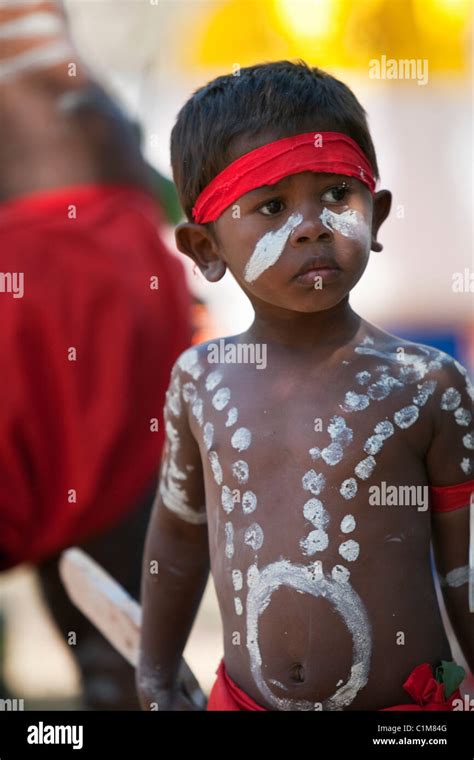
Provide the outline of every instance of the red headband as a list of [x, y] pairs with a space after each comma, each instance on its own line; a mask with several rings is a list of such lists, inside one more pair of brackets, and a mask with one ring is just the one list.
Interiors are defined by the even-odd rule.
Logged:
[[195, 222], [202, 224], [214, 221], [236, 200], [248, 192], [264, 185], [272, 185], [289, 175], [307, 171], [341, 174], [355, 177], [365, 184], [373, 194], [375, 187], [375, 181], [372, 168], [366, 156], [356, 142], [345, 134], [334, 132], [311, 132], [285, 138], [269, 143], [245, 154], [230, 164], [211, 181], [198, 197], [192, 211]]

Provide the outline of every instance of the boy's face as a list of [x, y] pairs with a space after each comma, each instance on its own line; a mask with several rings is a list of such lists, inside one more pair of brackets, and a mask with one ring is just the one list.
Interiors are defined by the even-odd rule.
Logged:
[[[386, 190], [372, 196], [365, 184], [352, 177], [308, 171], [288, 176], [272, 187], [264, 186], [244, 194], [221, 214], [218, 220], [211, 225], [181, 224], [176, 231], [177, 247], [193, 259], [207, 279], [214, 281], [221, 278], [227, 266], [256, 309], [262, 303], [295, 312], [313, 312], [326, 310], [338, 304], [353, 288], [365, 270], [371, 248], [381, 250], [375, 239], [378, 228], [389, 212], [391, 197]], [[231, 161], [268, 141], [260, 139], [252, 141], [242, 140], [234, 146]]]

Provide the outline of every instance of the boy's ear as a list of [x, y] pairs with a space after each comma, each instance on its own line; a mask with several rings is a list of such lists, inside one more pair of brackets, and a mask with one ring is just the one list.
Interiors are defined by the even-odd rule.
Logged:
[[177, 248], [191, 259], [199, 268], [204, 277], [210, 282], [216, 282], [222, 278], [226, 271], [226, 264], [218, 255], [217, 245], [211, 233], [204, 225], [188, 222], [184, 222], [175, 227], [175, 237]]
[[374, 194], [373, 199], [372, 239], [371, 246], [371, 250], [378, 252], [383, 250], [383, 245], [377, 241], [377, 234], [380, 227], [388, 216], [390, 211], [392, 200], [392, 195], [390, 191], [386, 190], [380, 190]]

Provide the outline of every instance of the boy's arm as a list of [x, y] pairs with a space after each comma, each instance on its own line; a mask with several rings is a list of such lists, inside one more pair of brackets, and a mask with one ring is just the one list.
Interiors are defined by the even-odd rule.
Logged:
[[142, 588], [143, 618], [137, 679], [138, 694], [143, 709], [186, 710], [196, 709], [185, 695], [178, 681], [178, 673], [184, 648], [205, 588], [209, 572], [209, 554], [202, 464], [198, 446], [189, 426], [188, 409], [181, 395], [182, 375], [177, 363], [173, 370], [165, 408], [166, 439], [159, 486], [148, 530], [143, 563]]
[[[469, 381], [453, 364], [441, 371], [437, 389], [433, 396], [435, 420], [434, 436], [426, 460], [430, 486], [440, 487], [466, 483], [472, 480], [472, 401], [468, 391]], [[455, 633], [470, 669], [474, 672], [474, 614], [469, 611], [469, 500], [468, 494], [462, 500], [462, 506], [445, 512], [432, 510], [432, 531], [435, 560], [447, 611]]]

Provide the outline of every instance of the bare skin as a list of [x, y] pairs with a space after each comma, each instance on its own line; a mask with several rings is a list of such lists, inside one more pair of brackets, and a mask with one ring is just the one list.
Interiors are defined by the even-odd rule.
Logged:
[[[410, 701], [402, 685], [413, 668], [426, 661], [434, 666], [451, 657], [438, 608], [430, 566], [430, 544], [433, 539], [440, 574], [468, 565], [468, 507], [434, 517], [422, 505], [378, 506], [369, 503], [369, 487], [383, 482], [397, 486], [453, 485], [470, 479], [459, 464], [471, 454], [462, 441], [468, 430], [440, 405], [448, 387], [459, 391], [461, 408], [471, 409], [465, 377], [451, 358], [432, 349], [403, 341], [367, 323], [350, 308], [348, 294], [365, 270], [370, 249], [382, 250], [375, 236], [390, 208], [390, 194], [383, 190], [372, 198], [363, 184], [350, 178], [307, 172], [285, 178], [275, 189], [254, 191], [238, 200], [241, 217], [235, 220], [229, 207], [214, 225], [180, 224], [176, 234], [179, 249], [191, 257], [211, 282], [220, 279], [228, 266], [255, 308], [255, 321], [246, 333], [225, 339], [228, 344], [266, 344], [267, 370], [252, 364], [210, 364], [207, 344], [199, 346], [190, 367], [189, 354], [174, 369], [167, 409], [168, 441], [161, 492], [157, 497], [146, 546], [143, 585], [144, 619], [141, 661], [137, 676], [140, 700], [146, 710], [156, 698], [162, 709], [194, 709], [175, 683], [180, 658], [211, 569], [224, 627], [224, 657], [229, 676], [253, 699], [267, 709], [326, 709], [375, 710]], [[349, 570], [345, 599], [359, 598], [363, 624], [356, 627], [364, 640], [362, 669], [367, 669], [346, 700], [333, 697], [350, 679], [355, 657], [350, 626], [317, 584], [298, 588], [281, 580], [259, 612], [257, 637], [262, 666], [256, 663], [249, 567], [257, 566], [261, 578], [281, 561], [300, 577], [318, 560], [325, 578], [334, 579], [333, 567]], [[245, 266], [262, 235], [280, 228], [291, 214], [302, 214], [277, 262], [250, 284], [245, 278]], [[474, 664], [474, 621], [469, 612], [467, 584], [444, 590], [452, 622], [471, 668]], [[368, 244], [327, 229], [320, 220], [323, 207], [340, 214], [352, 208], [362, 215], [373, 235]], [[303, 262], [313, 256], [338, 269], [319, 290], [294, 278]], [[327, 545], [312, 546], [304, 541], [317, 526], [302, 509], [312, 499], [323, 504]], [[392, 431], [374, 454], [374, 470], [366, 476], [359, 466], [369, 455], [368, 442], [379, 422], [391, 423]], [[341, 417], [352, 432], [333, 463], [329, 425]], [[170, 502], [166, 467], [171, 458], [182, 474], [181, 506]], [[359, 410], [349, 392], [364, 396], [382, 378], [392, 377], [391, 391], [379, 393], [380, 383], [370, 391], [368, 404]], [[248, 464], [248, 479], [242, 484], [232, 467], [238, 459]], [[350, 478], [357, 483], [357, 493], [348, 499], [341, 494], [342, 483]], [[358, 544], [358, 556], [340, 552], [339, 547], [350, 539]], [[231, 438], [240, 427], [248, 430], [252, 438], [239, 450], [242, 435]], [[213, 389], [205, 387], [215, 369], [222, 375]], [[234, 157], [259, 145], [242, 141]], [[415, 407], [416, 420], [408, 421], [399, 411]], [[189, 509], [198, 521], [205, 506], [207, 524], [192, 524]], [[344, 182], [352, 188], [348, 193], [330, 190]], [[159, 561], [159, 576], [149, 574], [152, 561]], [[238, 421], [227, 420], [231, 407], [238, 409]], [[347, 531], [349, 515], [355, 517], [355, 527]], [[180, 410], [172, 399], [175, 393], [181, 398]], [[174, 440], [179, 440], [179, 449], [172, 454]], [[212, 441], [204, 434], [213, 426]]]

